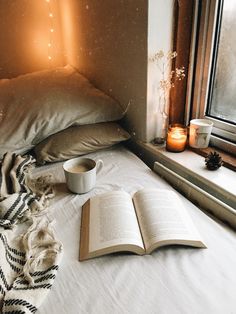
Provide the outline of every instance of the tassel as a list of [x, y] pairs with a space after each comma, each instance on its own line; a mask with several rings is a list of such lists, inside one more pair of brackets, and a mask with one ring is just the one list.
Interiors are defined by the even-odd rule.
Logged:
[[27, 232], [22, 238], [22, 244], [26, 253], [26, 262], [24, 266], [22, 271], [24, 278], [28, 281], [31, 286], [35, 283], [31, 274], [37, 271], [46, 269], [53, 265], [58, 263], [57, 259], [60, 254], [62, 250], [62, 244], [58, 241], [55, 240], [54, 234], [51, 227], [51, 222], [45, 217], [34, 217], [33, 222]]

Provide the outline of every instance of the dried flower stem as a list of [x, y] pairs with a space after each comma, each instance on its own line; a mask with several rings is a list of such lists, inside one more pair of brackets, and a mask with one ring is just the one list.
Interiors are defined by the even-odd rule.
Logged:
[[173, 69], [175, 70], [171, 70], [173, 59], [177, 58], [177, 54], [174, 50], [174, 52], [170, 51], [166, 54], [161, 50], [148, 59], [155, 64], [159, 70], [161, 74], [161, 79], [160, 79], [158, 88], [159, 94], [159, 103], [158, 112], [162, 115], [165, 120], [168, 118], [168, 101], [170, 89], [175, 86], [174, 84], [176, 79], [180, 80], [184, 79], [185, 75], [185, 71], [184, 67], [178, 68]]
[[166, 105], [167, 101], [167, 98], [169, 94], [170, 89], [174, 86], [174, 82], [177, 78], [177, 80], [182, 80], [185, 76], [185, 71], [184, 67], [178, 68], [174, 68], [176, 69], [171, 71], [171, 68], [173, 59], [177, 57], [177, 53], [174, 51], [175, 52], [169, 51], [165, 56], [165, 53], [161, 50], [156, 53], [150, 59], [150, 61], [155, 63], [161, 73], [161, 77], [158, 88], [160, 92], [159, 93], [159, 101], [163, 100]]

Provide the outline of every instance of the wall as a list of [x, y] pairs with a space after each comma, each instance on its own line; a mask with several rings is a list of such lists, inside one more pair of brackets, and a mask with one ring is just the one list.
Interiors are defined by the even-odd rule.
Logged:
[[130, 102], [130, 105], [127, 116], [126, 125], [134, 137], [145, 138], [146, 134], [146, 95], [147, 73], [147, 28], [148, 2], [145, 0], [106, 0], [99, 1], [95, 0], [84, 1], [70, 0], [62, 0], [61, 5], [62, 19], [64, 32], [65, 52], [68, 62], [76, 67], [97, 86], [121, 102], [124, 110]]
[[51, 5], [53, 6], [54, 22], [53, 45], [54, 43], [52, 64], [50, 65], [48, 61], [48, 45], [50, 21], [48, 15], [48, 4], [46, 1], [26, 0], [4, 0], [0, 2], [0, 41], [1, 45], [0, 54], [0, 78], [4, 78], [13, 77], [25, 73], [40, 70], [52, 66], [64, 65], [63, 59], [60, 32], [57, 16], [58, 16], [58, 9], [56, 4], [56, 0], [51, 0]]
[[[174, 19], [173, 15], [174, 5], [174, 0], [149, 0], [148, 28], [148, 60], [158, 51], [163, 50], [165, 53], [172, 50], [173, 34], [173, 27]], [[146, 138], [148, 142], [155, 138], [155, 134], [157, 129], [157, 123], [161, 124], [161, 120], [158, 117], [157, 109], [158, 99], [158, 92], [159, 82], [161, 77], [161, 73], [159, 68], [152, 62], [148, 61], [148, 78], [147, 99], [147, 131]]]
[[[157, 70], [151, 69], [148, 59], [150, 54], [160, 49], [169, 49], [172, 36], [172, 19], [173, 0], [79, 0], [49, 0], [53, 6], [55, 29], [53, 41], [54, 45], [53, 62], [49, 65], [47, 46], [50, 25], [46, 0], [9, 0], [0, 2], [0, 25], [1, 29], [0, 36], [1, 47], [0, 54], [0, 78], [7, 77], [13, 77], [23, 73], [32, 72], [52, 66], [59, 66], [69, 63], [75, 66], [97, 86], [118, 100], [122, 105], [124, 109], [130, 104], [124, 123], [134, 138], [145, 141], [150, 141], [154, 136], [156, 122], [154, 112], [156, 99], [153, 91], [157, 82]], [[59, 10], [55, 4], [59, 3]]]
[[148, 58], [152, 53], [162, 49], [167, 51], [171, 49], [173, 22], [173, 0], [105, 0], [101, 1], [93, 0], [61, 0], [61, 7], [65, 48], [64, 53], [67, 57], [68, 62], [76, 67], [97, 86], [118, 100], [125, 109], [130, 102], [125, 125], [135, 139], [149, 141], [154, 138], [156, 125], [155, 107], [156, 103], [155, 87], [158, 83], [158, 71], [148, 62]]

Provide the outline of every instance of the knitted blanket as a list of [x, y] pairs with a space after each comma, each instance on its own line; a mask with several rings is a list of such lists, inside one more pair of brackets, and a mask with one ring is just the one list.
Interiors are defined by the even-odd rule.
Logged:
[[[30, 169], [35, 161], [31, 156], [24, 157], [17, 155], [6, 153], [1, 163], [0, 180], [0, 312], [6, 314], [12, 314], [35, 313], [37, 309], [43, 301], [48, 293], [55, 279], [61, 257], [62, 247], [61, 243], [55, 239], [50, 221], [44, 211], [47, 205], [47, 200], [53, 196], [52, 189], [47, 177], [41, 177], [33, 180], [30, 175]], [[21, 229], [19, 235], [19, 222], [28, 221], [23, 225], [28, 226], [23, 233]]]

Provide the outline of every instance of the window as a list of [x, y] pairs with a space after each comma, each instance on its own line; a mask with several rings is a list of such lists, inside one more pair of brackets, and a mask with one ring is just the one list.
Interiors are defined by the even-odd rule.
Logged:
[[236, 10], [236, 2], [231, 0], [224, 0], [224, 2], [218, 9], [218, 18], [217, 25], [221, 25], [216, 30], [214, 49], [215, 54], [213, 58], [211, 86], [212, 92], [210, 93], [211, 97], [208, 102], [207, 110], [206, 111], [207, 115], [220, 120], [234, 124], [236, 124], [236, 107], [235, 102], [236, 98], [235, 81], [236, 71], [235, 67], [236, 61], [236, 47], [235, 34], [236, 22], [235, 18]]
[[236, 154], [236, 56], [236, 35], [235, 31], [236, 23], [235, 17], [236, 11], [236, 1], [228, 0], [216, 0], [212, 1], [199, 1], [195, 6], [195, 13], [192, 43], [192, 55], [194, 55], [190, 68], [193, 74], [193, 83], [188, 91], [188, 95], [191, 100], [191, 106], [189, 106], [189, 114], [191, 118], [201, 118], [205, 117], [213, 121], [214, 125], [211, 140], [211, 144], [221, 147], [231, 153]]

